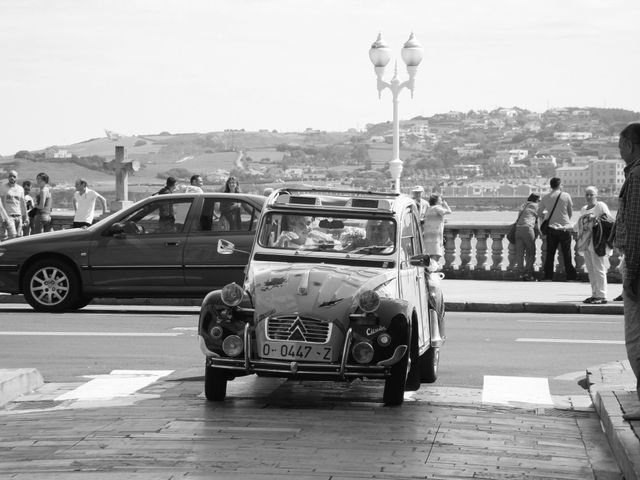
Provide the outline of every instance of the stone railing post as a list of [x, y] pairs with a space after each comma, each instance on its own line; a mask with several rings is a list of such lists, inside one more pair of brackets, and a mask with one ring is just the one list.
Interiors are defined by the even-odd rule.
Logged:
[[485, 230], [475, 230], [476, 246], [476, 263], [475, 270], [482, 271], [487, 270], [487, 262], [488, 258], [487, 253], [488, 251], [487, 240], [489, 237], [489, 232]]
[[453, 229], [445, 229], [444, 233], [444, 237], [446, 241], [444, 248], [444, 263], [443, 270], [454, 270], [454, 264], [456, 261], [456, 247], [455, 242], [457, 234], [457, 231]]
[[473, 230], [464, 229], [459, 231], [460, 243], [460, 265], [459, 270], [464, 271], [470, 271], [470, 262], [472, 258], [471, 253], [472, 250], [471, 239], [473, 235]]
[[504, 255], [503, 242], [504, 234], [498, 231], [493, 231], [490, 233], [490, 237], [492, 240], [492, 264], [490, 267], [490, 271], [502, 271], [502, 264], [504, 260]]

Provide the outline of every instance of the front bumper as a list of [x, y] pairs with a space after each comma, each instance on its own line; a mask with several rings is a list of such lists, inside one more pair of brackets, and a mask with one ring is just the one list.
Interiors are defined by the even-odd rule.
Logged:
[[392, 366], [399, 361], [407, 353], [408, 345], [398, 345], [391, 357], [373, 364], [366, 365], [354, 363], [346, 363], [349, 357], [348, 353], [352, 343], [353, 334], [352, 329], [348, 329], [342, 351], [340, 363], [323, 363], [252, 358], [250, 333], [248, 323], [244, 330], [244, 353], [242, 357], [235, 358], [223, 357], [207, 349], [203, 337], [199, 336], [200, 348], [207, 357], [207, 366], [244, 374], [264, 374], [287, 377], [328, 378], [339, 380], [347, 380], [361, 377], [374, 378], [388, 378]]

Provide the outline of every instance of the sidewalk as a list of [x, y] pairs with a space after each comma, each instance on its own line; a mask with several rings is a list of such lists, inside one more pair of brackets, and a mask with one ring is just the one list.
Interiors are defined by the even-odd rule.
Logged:
[[[610, 301], [623, 290], [620, 284], [609, 284], [609, 303], [602, 305], [588, 305], [581, 302], [590, 295], [590, 285], [583, 282], [524, 282], [457, 280], [445, 280], [441, 283], [448, 311], [569, 314], [623, 315], [623, 303]], [[610, 445], [626, 480], [640, 479], [640, 421], [627, 422], [622, 419], [622, 414], [627, 410], [640, 408], [640, 403], [635, 392], [635, 379], [626, 359], [618, 359], [587, 371], [590, 395]], [[120, 311], [143, 310], [149, 314], [175, 312], [198, 315], [200, 299], [97, 299], [85, 308], [93, 310]], [[0, 295], [0, 309], [30, 310], [20, 295]], [[38, 375], [32, 375], [25, 378], [33, 378], [33, 386], [24, 380], [24, 371], [15, 371], [22, 376], [20, 384], [24, 393], [38, 387]], [[11, 375], [5, 371], [0, 380], [0, 391]]]

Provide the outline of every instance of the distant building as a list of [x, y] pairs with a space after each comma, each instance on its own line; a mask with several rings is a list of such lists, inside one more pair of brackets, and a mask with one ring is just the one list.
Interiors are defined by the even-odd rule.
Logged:
[[556, 159], [553, 155], [545, 153], [536, 153], [530, 161], [531, 167], [539, 168], [552, 167], [556, 167], [557, 165]]
[[592, 185], [596, 186], [601, 191], [614, 194], [618, 193], [624, 182], [624, 170], [625, 163], [621, 160], [610, 160], [600, 159], [591, 161], [587, 164], [576, 166], [562, 167], [556, 168], [556, 176], [562, 179], [566, 191], [573, 195], [582, 195], [586, 187]]
[[560, 140], [584, 140], [589, 139], [593, 136], [591, 132], [554, 132], [554, 138]]
[[45, 159], [67, 159], [72, 158], [73, 154], [65, 149], [53, 148], [49, 148], [45, 150]]

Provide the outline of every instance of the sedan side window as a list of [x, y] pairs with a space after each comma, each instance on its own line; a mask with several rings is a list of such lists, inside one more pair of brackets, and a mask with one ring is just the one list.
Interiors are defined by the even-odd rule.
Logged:
[[191, 204], [191, 199], [171, 199], [163, 196], [162, 199], [148, 204], [133, 212], [121, 221], [124, 225], [124, 232], [128, 234], [143, 235], [147, 235], [173, 233], [182, 233], [185, 227], [185, 223]]
[[217, 231], [221, 232], [238, 231], [242, 231], [246, 232], [255, 230], [259, 211], [249, 204], [243, 201], [235, 201], [227, 199], [213, 199], [209, 198], [205, 200], [198, 225], [199, 231]]

